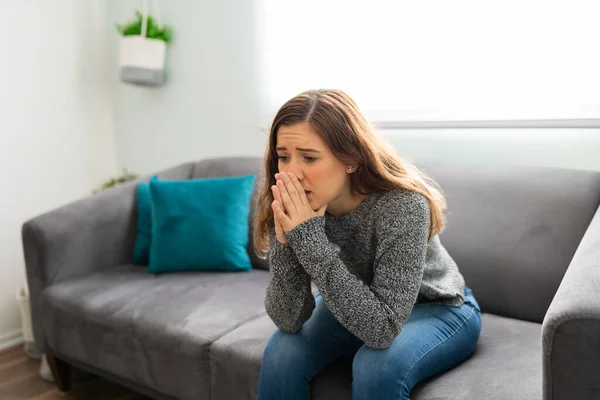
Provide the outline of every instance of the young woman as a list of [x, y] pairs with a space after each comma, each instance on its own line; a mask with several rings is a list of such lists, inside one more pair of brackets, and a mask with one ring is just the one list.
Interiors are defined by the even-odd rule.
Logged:
[[[278, 328], [268, 341], [261, 367], [258, 400], [283, 400], [310, 399], [310, 381], [331, 362], [343, 356], [353, 356], [352, 399], [357, 400], [408, 400], [411, 389], [420, 381], [449, 369], [470, 356], [476, 346], [481, 330], [480, 308], [454, 261], [443, 246], [438, 235], [443, 230], [445, 201], [441, 191], [430, 178], [402, 158], [376, 134], [352, 99], [340, 90], [312, 90], [300, 94], [284, 104], [274, 119], [265, 156], [266, 181], [257, 202], [254, 243], [259, 255], [269, 254], [270, 280], [265, 301], [268, 314]], [[320, 291], [316, 297], [312, 295], [311, 280]]]

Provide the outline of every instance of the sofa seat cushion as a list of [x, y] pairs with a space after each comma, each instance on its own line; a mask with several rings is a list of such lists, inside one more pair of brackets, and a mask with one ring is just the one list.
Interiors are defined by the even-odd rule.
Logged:
[[[482, 333], [475, 352], [469, 359], [451, 370], [422, 382], [413, 389], [411, 396], [412, 400], [454, 399], [470, 400], [491, 399], [542, 399], [541, 324], [517, 320], [483, 313], [482, 326]], [[261, 360], [267, 341], [276, 328], [267, 315], [246, 323], [213, 343], [210, 352], [212, 375], [212, 390], [214, 398], [221, 399], [229, 398], [238, 400], [255, 399], [258, 388]], [[352, 377], [351, 358], [345, 358], [325, 369], [314, 381], [312, 391], [312, 398], [319, 400], [351, 400], [351, 383]]]
[[414, 388], [412, 398], [416, 400], [445, 398], [458, 399], [542, 399], [542, 365], [541, 324], [498, 316], [491, 314], [482, 314], [482, 332], [475, 352], [473, 356], [455, 368], [421, 383]]
[[265, 314], [264, 301], [269, 271], [255, 270], [248, 272], [186, 272], [157, 275], [148, 274], [142, 266], [125, 265], [51, 286], [41, 294], [42, 322], [49, 346], [57, 353], [108, 371], [117, 376], [146, 385], [164, 394], [181, 399], [209, 399], [210, 381], [209, 348], [214, 341], [250, 321]]

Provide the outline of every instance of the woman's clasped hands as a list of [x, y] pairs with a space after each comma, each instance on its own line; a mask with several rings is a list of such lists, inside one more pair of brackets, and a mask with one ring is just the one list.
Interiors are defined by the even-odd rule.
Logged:
[[327, 206], [326, 204], [315, 211], [311, 206], [302, 185], [293, 173], [281, 172], [275, 175], [276, 184], [271, 187], [274, 199], [272, 203], [272, 207], [274, 214], [275, 229], [277, 238], [280, 243], [288, 243], [284, 233], [291, 230], [300, 224], [308, 220], [317, 216], [324, 216]]

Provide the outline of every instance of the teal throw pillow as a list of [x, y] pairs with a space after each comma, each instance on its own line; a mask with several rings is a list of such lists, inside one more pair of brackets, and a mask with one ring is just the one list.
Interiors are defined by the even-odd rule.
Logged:
[[248, 223], [251, 197], [256, 175], [169, 181], [158, 180], [156, 176], [151, 179], [149, 185], [152, 208], [152, 233], [148, 273], [162, 273], [178, 271], [216, 270], [221, 271], [251, 271], [251, 262], [247, 250], [249, 230]]
[[137, 215], [136, 236], [132, 263], [136, 265], [149, 265], [149, 258], [151, 238], [151, 202], [149, 184], [146, 182], [139, 182], [137, 186]]

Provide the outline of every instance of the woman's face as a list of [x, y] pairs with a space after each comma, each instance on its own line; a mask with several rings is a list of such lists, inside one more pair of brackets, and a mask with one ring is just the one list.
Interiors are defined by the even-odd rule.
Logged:
[[276, 140], [276, 148], [278, 156], [278, 172], [292, 172], [299, 180], [307, 194], [307, 198], [312, 208], [316, 210], [326, 204], [330, 207], [336, 208], [336, 204], [344, 204], [351, 195], [351, 191], [349, 175], [346, 171], [348, 166], [339, 161], [331, 151], [329, 147], [315, 131], [309, 123], [304, 122], [288, 126], [281, 126], [278, 130]]

